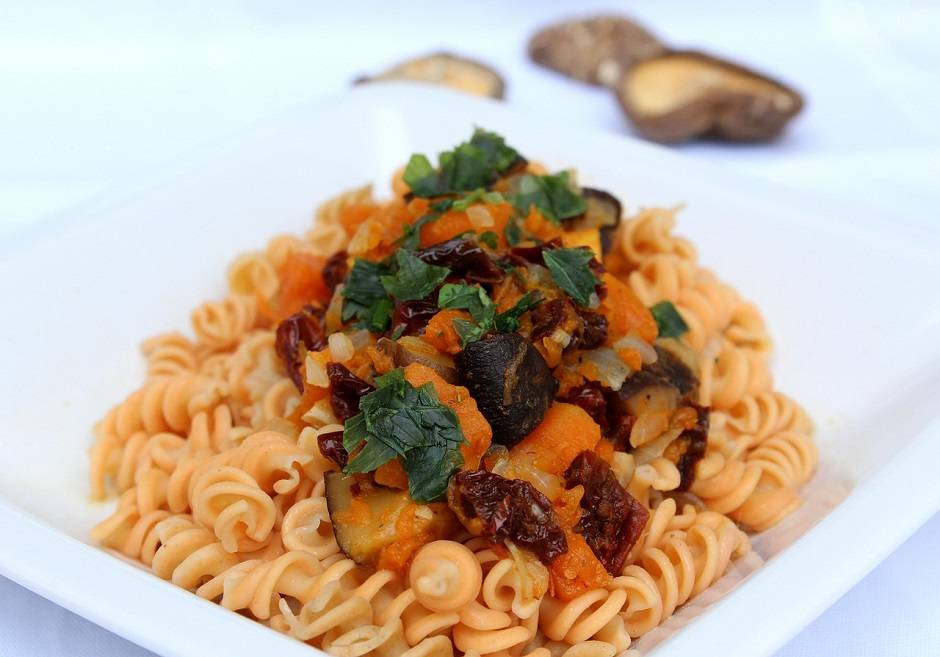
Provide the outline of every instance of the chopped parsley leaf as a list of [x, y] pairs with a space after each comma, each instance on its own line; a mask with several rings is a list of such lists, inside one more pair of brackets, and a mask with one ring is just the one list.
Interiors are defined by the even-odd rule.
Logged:
[[428, 296], [449, 275], [450, 271], [447, 267], [433, 265], [425, 263], [412, 252], [401, 247], [395, 254], [395, 266], [393, 274], [381, 276], [381, 283], [387, 293], [401, 301], [421, 300]]
[[357, 326], [376, 332], [384, 331], [387, 327], [393, 310], [393, 305], [382, 283], [382, 277], [391, 273], [389, 266], [383, 263], [377, 263], [357, 258], [346, 279], [342, 289], [344, 300], [342, 311], [342, 322], [347, 322], [354, 318], [358, 319]]
[[564, 171], [554, 175], [537, 176], [528, 174], [520, 177], [517, 184], [517, 189], [511, 200], [518, 213], [525, 218], [533, 204], [545, 218], [557, 224], [563, 220], [583, 214], [587, 208], [586, 201], [570, 183], [568, 173]]
[[543, 256], [545, 263], [548, 268], [555, 283], [578, 304], [585, 307], [591, 305], [596, 285], [600, 282], [590, 268], [588, 264], [593, 257], [592, 250], [582, 247], [576, 248], [564, 248], [545, 250]]
[[396, 457], [400, 457], [409, 482], [409, 494], [416, 503], [426, 503], [440, 500], [445, 494], [450, 477], [464, 462], [459, 447], [466, 442], [457, 417], [453, 410], [439, 401], [431, 383], [415, 388], [405, 379], [403, 370], [397, 369], [375, 379], [377, 389], [363, 396], [360, 401], [360, 413], [347, 421], [344, 429], [343, 444], [352, 457], [344, 469], [345, 474], [371, 472]]
[[679, 338], [690, 329], [671, 301], [661, 301], [650, 308], [650, 311], [657, 324], [659, 337]]
[[403, 179], [416, 197], [431, 197], [454, 193], [469, 192], [490, 185], [519, 158], [519, 154], [499, 135], [477, 128], [469, 141], [461, 143], [452, 150], [439, 154], [439, 166], [436, 170], [424, 154], [412, 155], [403, 174]]

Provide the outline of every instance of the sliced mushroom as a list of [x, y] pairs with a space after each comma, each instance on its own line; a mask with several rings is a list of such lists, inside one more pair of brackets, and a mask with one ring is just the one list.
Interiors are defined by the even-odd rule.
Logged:
[[415, 336], [403, 336], [396, 341], [386, 338], [379, 339], [375, 347], [391, 357], [396, 366], [403, 367], [415, 363], [427, 366], [449, 383], [457, 383], [458, 379], [457, 372], [453, 359], [446, 354], [441, 353], [431, 345], [419, 337]]
[[662, 53], [666, 48], [656, 37], [643, 27], [632, 21], [620, 16], [600, 16], [587, 19], [568, 21], [549, 26], [536, 33], [529, 41], [528, 52], [534, 62], [578, 80], [591, 84], [605, 86], [614, 86], [624, 71], [636, 61]]
[[459, 524], [450, 510], [444, 504], [420, 505], [414, 510], [410, 524], [414, 529], [414, 536], [401, 536], [398, 530], [397, 521], [401, 515], [415, 505], [406, 491], [382, 487], [353, 476], [346, 476], [339, 472], [326, 472], [325, 477], [326, 499], [334, 534], [340, 549], [356, 563], [373, 566], [377, 563], [383, 549], [399, 541], [412, 541], [419, 536], [426, 538], [427, 542], [450, 535], [459, 529]]
[[500, 99], [504, 97], [505, 83], [502, 77], [493, 69], [478, 61], [462, 57], [446, 52], [439, 52], [402, 62], [383, 72], [374, 76], [366, 76], [356, 80], [356, 84], [376, 81], [403, 80], [429, 83], [447, 87], [470, 94]]
[[539, 424], [557, 392], [558, 383], [542, 356], [525, 338], [516, 333], [494, 334], [469, 345], [455, 357], [460, 384], [468, 388], [493, 430], [493, 442], [512, 447]]
[[616, 89], [621, 104], [639, 133], [654, 141], [677, 142], [701, 136], [737, 141], [759, 141], [772, 139], [780, 133], [788, 121], [802, 110], [803, 100], [799, 93], [783, 83], [740, 65], [699, 52], [691, 51], [673, 51], [637, 63], [627, 70]]
[[657, 341], [656, 347], [657, 359], [654, 363], [646, 365], [627, 379], [619, 392], [620, 397], [624, 399], [628, 398], [638, 391], [648, 386], [659, 385], [675, 388], [683, 396], [689, 396], [698, 386], [698, 379], [695, 374], [696, 367], [670, 345], [662, 344], [663, 341]]
[[616, 197], [606, 191], [592, 188], [584, 187], [580, 191], [587, 204], [587, 209], [583, 214], [564, 222], [568, 229], [579, 229], [596, 228], [600, 230], [602, 252], [605, 256], [612, 248], [613, 236], [622, 216], [622, 205]]

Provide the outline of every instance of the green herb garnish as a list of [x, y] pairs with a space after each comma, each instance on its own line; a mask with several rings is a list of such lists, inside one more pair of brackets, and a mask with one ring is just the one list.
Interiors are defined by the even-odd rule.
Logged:
[[515, 331], [519, 326], [519, 318], [526, 312], [534, 308], [542, 302], [542, 294], [538, 291], [531, 291], [522, 296], [513, 307], [501, 313], [496, 313], [496, 306], [482, 287], [464, 284], [446, 284], [441, 289], [438, 300], [438, 306], [443, 309], [456, 309], [467, 310], [474, 321], [459, 319], [452, 320], [455, 330], [460, 338], [462, 347], [481, 338], [491, 331], [506, 332]]
[[594, 256], [590, 249], [582, 247], [576, 248], [562, 248], [543, 251], [543, 258], [556, 284], [581, 306], [590, 306], [596, 285], [600, 282], [590, 268], [588, 264]]
[[515, 246], [522, 240], [522, 232], [520, 226], [514, 218], [511, 217], [504, 230], [504, 236], [507, 242], [511, 246]]
[[484, 233], [480, 234], [478, 238], [480, 242], [492, 249], [496, 249], [498, 245], [498, 237], [496, 233], [492, 231], [485, 231]]
[[451, 208], [458, 211], [465, 211], [473, 204], [479, 202], [490, 204], [502, 203], [504, 200], [503, 196], [498, 192], [489, 192], [482, 188], [478, 188], [452, 203]]
[[524, 313], [537, 307], [543, 300], [541, 292], [536, 290], [527, 293], [520, 298], [513, 307], [502, 313], [497, 314], [495, 321], [495, 326], [497, 331], [504, 333], [516, 331], [519, 327], [519, 319]]
[[477, 324], [489, 326], [494, 323], [496, 314], [496, 306], [489, 297], [485, 289], [479, 286], [464, 284], [446, 284], [441, 288], [438, 298], [438, 306], [442, 309], [456, 309], [467, 310]]
[[450, 477], [464, 463], [459, 447], [466, 442], [456, 415], [452, 409], [440, 403], [431, 382], [415, 389], [405, 378], [402, 370], [398, 369], [376, 378], [376, 390], [363, 396], [360, 401], [360, 413], [346, 422], [343, 439], [344, 446], [353, 457], [344, 469], [345, 474], [371, 472], [396, 457], [401, 457], [409, 482], [409, 494], [415, 502], [426, 503], [440, 500], [445, 494]]
[[393, 309], [393, 305], [382, 283], [382, 277], [391, 274], [390, 267], [383, 263], [371, 262], [360, 258], [356, 259], [351, 270], [344, 283], [342, 293], [344, 300], [342, 311], [342, 322], [347, 322], [354, 318], [359, 319], [358, 326], [374, 332], [381, 332], [387, 328]]
[[659, 337], [679, 338], [683, 334], [688, 331], [689, 327], [671, 301], [661, 301], [650, 308], [650, 311], [657, 324]]
[[402, 237], [397, 240], [395, 244], [401, 248], [411, 250], [416, 250], [420, 245], [420, 231], [423, 226], [439, 219], [442, 211], [426, 214], [417, 219], [414, 223], [404, 225]]
[[468, 142], [461, 143], [452, 150], [441, 153], [439, 157], [439, 166], [436, 170], [424, 154], [413, 154], [404, 170], [403, 179], [416, 197], [432, 197], [447, 194], [472, 191], [490, 185], [519, 158], [519, 154], [497, 134], [477, 128]]
[[381, 283], [387, 293], [401, 301], [408, 301], [424, 299], [449, 275], [450, 271], [447, 267], [433, 265], [425, 263], [410, 251], [400, 248], [395, 255], [396, 266], [393, 274], [382, 276]]
[[527, 216], [533, 204], [545, 218], [557, 224], [562, 220], [583, 214], [587, 208], [586, 201], [570, 183], [568, 173], [563, 171], [557, 174], [544, 176], [524, 175], [519, 178], [517, 189], [511, 200], [518, 213], [523, 217]]

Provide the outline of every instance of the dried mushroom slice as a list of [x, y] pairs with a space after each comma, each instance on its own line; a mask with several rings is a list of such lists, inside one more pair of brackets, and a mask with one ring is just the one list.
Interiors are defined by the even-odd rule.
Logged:
[[401, 80], [423, 82], [448, 87], [470, 94], [498, 99], [502, 99], [505, 92], [505, 83], [502, 77], [493, 69], [478, 61], [458, 56], [444, 51], [404, 61], [378, 75], [359, 78], [356, 83], [361, 83], [388, 80]]
[[639, 133], [652, 140], [664, 142], [677, 142], [700, 136], [706, 136], [735, 141], [759, 141], [772, 139], [780, 133], [788, 121], [802, 109], [803, 100], [800, 94], [784, 84], [745, 67], [695, 51], [675, 51], [636, 63], [626, 72], [617, 89], [620, 102]]
[[600, 16], [587, 19], [568, 21], [549, 26], [536, 33], [529, 41], [528, 52], [533, 61], [541, 65], [578, 80], [599, 86], [614, 86], [620, 79], [623, 73], [635, 62], [665, 52], [665, 47], [656, 37], [643, 27], [625, 18], [616, 16]]

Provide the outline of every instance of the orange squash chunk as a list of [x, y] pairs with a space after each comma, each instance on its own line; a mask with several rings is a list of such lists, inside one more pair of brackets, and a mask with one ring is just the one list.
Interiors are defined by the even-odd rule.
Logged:
[[433, 385], [440, 402], [453, 410], [457, 417], [462, 431], [468, 443], [461, 446], [465, 467], [469, 469], [476, 469], [492, 441], [492, 430], [488, 422], [478, 409], [476, 402], [470, 395], [466, 387], [449, 384], [429, 367], [416, 363], [407, 366], [404, 370], [406, 380], [417, 388], [429, 382]]
[[650, 312], [634, 294], [627, 285], [609, 273], [605, 273], [602, 278], [607, 290], [607, 295], [602, 304], [602, 309], [608, 320], [610, 335], [620, 337], [627, 335], [633, 330], [644, 340], [651, 343], [657, 337], [658, 329], [655, 320]]
[[608, 584], [610, 576], [602, 564], [596, 557], [590, 547], [581, 535], [566, 529], [566, 535], [568, 551], [557, 557], [551, 564], [549, 568], [552, 591], [554, 596], [564, 601], [569, 601], [590, 590], [601, 588]]
[[578, 406], [562, 402], [555, 402], [548, 410], [540, 424], [535, 429], [510, 451], [510, 461], [530, 462], [537, 468], [550, 474], [561, 475], [579, 453], [585, 450], [592, 450], [601, 438], [600, 428], [587, 412]]
[[463, 310], [445, 309], [435, 314], [428, 323], [423, 337], [425, 341], [429, 343], [441, 352], [453, 355], [461, 351], [460, 339], [453, 325], [453, 319], [471, 320], [469, 313]]

